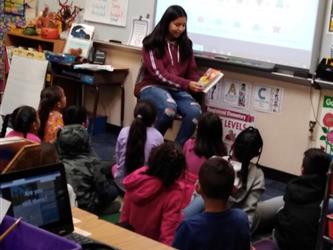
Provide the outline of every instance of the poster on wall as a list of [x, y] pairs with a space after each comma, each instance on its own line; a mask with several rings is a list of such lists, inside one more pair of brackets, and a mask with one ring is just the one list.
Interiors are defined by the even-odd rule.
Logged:
[[90, 0], [86, 2], [84, 10], [84, 19], [88, 21], [109, 24], [119, 26], [126, 26], [127, 14], [128, 4], [128, 0]]
[[254, 126], [255, 119], [253, 115], [250, 110], [252, 84], [248, 82], [236, 80], [225, 79], [214, 86], [206, 95], [206, 100], [207, 110], [211, 112], [216, 113], [220, 117], [222, 121], [223, 133], [223, 140], [229, 150], [235, 139], [238, 134], [244, 129], [250, 126]]
[[284, 89], [279, 87], [263, 86], [258, 85], [254, 88], [253, 107], [254, 109], [258, 111], [272, 113], [277, 113], [281, 112], [281, 108], [282, 104]]
[[225, 107], [226, 106], [233, 107], [239, 109], [244, 109], [248, 110], [249, 109], [251, 94], [252, 84], [242, 81], [224, 79], [221, 83], [215, 85], [208, 93], [206, 98], [208, 106], [220, 107], [221, 106]]
[[142, 47], [142, 43], [143, 39], [147, 36], [149, 29], [150, 24], [150, 20], [149, 19], [145, 19], [141, 16], [138, 18], [133, 18], [131, 28], [130, 39], [129, 37], [128, 45], [139, 47]]
[[231, 108], [225, 108], [219, 107], [221, 108], [209, 106], [208, 105], [207, 110], [216, 114], [220, 117], [222, 121], [223, 133], [223, 140], [227, 147], [228, 151], [239, 133], [246, 128], [250, 126], [254, 126], [255, 117], [249, 112], [247, 111], [241, 111]]
[[320, 121], [321, 131], [317, 134], [319, 134], [319, 147], [323, 149], [328, 153], [333, 156], [333, 96], [324, 96], [322, 107], [322, 109], [321, 116], [319, 120]]
[[24, 10], [25, 10], [24, 6], [25, 2], [24, 0], [4, 0], [4, 12], [8, 14], [24, 16]]

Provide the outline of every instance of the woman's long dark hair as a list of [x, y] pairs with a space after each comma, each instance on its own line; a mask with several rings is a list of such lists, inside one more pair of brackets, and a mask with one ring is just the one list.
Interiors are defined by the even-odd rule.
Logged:
[[131, 124], [129, 131], [126, 148], [125, 163], [126, 175], [143, 166], [145, 162], [145, 145], [147, 137], [147, 128], [152, 126], [156, 119], [156, 111], [154, 105], [147, 101], [139, 101], [136, 106], [134, 110], [134, 119]]
[[[166, 10], [161, 19], [154, 29], [149, 35], [144, 38], [143, 43], [143, 47], [148, 50], [153, 50], [156, 54], [157, 58], [162, 58], [164, 54], [165, 50], [166, 42], [166, 38], [169, 32], [169, 23], [180, 17], [184, 17], [187, 18], [187, 15], [184, 9], [180, 6], [176, 5], [172, 5]], [[187, 27], [181, 35], [177, 40], [179, 46], [180, 56], [181, 61], [184, 61], [191, 57], [193, 52], [192, 47], [192, 43], [187, 34]]]
[[49, 87], [45, 88], [41, 91], [39, 109], [38, 114], [39, 112], [40, 122], [40, 128], [38, 133], [39, 137], [43, 140], [44, 136], [44, 133], [49, 114], [55, 108], [57, 103], [61, 101], [62, 95], [62, 89], [60, 86], [54, 85]]
[[26, 138], [27, 134], [32, 131], [32, 127], [34, 122], [37, 121], [37, 114], [36, 110], [32, 107], [28, 106], [22, 106], [15, 109], [12, 114], [6, 116], [4, 120], [3, 126], [2, 128], [1, 137], [4, 137], [5, 135], [6, 130], [8, 126], [9, 121], [10, 119], [14, 130], [14, 131], [18, 132], [23, 133], [23, 137]]
[[185, 157], [181, 149], [175, 143], [171, 142], [166, 142], [154, 148], [151, 152], [148, 163], [149, 168], [146, 173], [151, 176], [154, 176], [160, 179], [166, 188], [170, 187], [185, 171], [186, 165]]
[[241, 162], [241, 170], [240, 172], [242, 184], [242, 188], [246, 189], [248, 174], [249, 170], [249, 166], [251, 159], [258, 156], [257, 165], [262, 151], [263, 145], [263, 141], [261, 136], [259, 130], [253, 127], [248, 127], [239, 133], [235, 140], [235, 141], [231, 148], [234, 157], [237, 161]]
[[223, 132], [222, 123], [218, 115], [211, 112], [207, 112], [202, 114], [198, 122], [197, 135], [195, 141], [195, 145], [194, 149], [195, 153], [199, 156], [203, 156], [207, 159], [214, 155], [224, 156], [228, 154], [225, 146], [222, 140], [223, 136]]

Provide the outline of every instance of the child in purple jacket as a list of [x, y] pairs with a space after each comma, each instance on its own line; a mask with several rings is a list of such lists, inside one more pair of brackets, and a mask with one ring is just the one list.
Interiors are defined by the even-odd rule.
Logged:
[[116, 144], [116, 164], [112, 167], [113, 176], [117, 185], [120, 189], [124, 190], [122, 182], [124, 177], [147, 163], [151, 150], [155, 147], [163, 143], [164, 139], [160, 132], [152, 126], [156, 119], [156, 111], [154, 106], [149, 101], [139, 101], [134, 110], [134, 119], [130, 127], [124, 127], [119, 133]]

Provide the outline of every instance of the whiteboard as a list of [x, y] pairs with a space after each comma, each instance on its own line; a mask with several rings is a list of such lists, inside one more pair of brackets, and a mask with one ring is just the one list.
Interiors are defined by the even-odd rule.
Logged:
[[0, 109], [0, 114], [4, 115], [12, 113], [17, 107], [24, 105], [32, 106], [37, 110], [39, 105], [40, 97], [40, 93], [44, 86], [45, 80], [45, 76], [47, 68], [48, 62], [47, 60], [38, 60], [14, 55], [11, 62], [10, 69], [4, 92], [2, 101]]
[[313, 73], [319, 61], [320, 44], [322, 31], [325, 1], [319, 0], [252, 0], [247, 1], [243, 0], [239, 1], [214, 0], [202, 1], [184, 0], [180, 2], [175, 0], [156, 0], [155, 24], [159, 21], [164, 12], [170, 5], [177, 4], [182, 6], [186, 11], [188, 16], [187, 29], [195, 50], [199, 52], [206, 52], [224, 55], [230, 58], [235, 57], [247, 59], [252, 59], [300, 69], [309, 70]]

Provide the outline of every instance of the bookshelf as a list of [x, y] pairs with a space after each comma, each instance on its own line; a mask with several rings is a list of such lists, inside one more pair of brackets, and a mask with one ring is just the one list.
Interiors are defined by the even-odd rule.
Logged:
[[28, 47], [38, 49], [39, 46], [42, 50], [48, 50], [57, 53], [62, 53], [65, 45], [65, 40], [59, 39], [45, 39], [40, 36], [34, 35], [35, 36], [30, 36], [22, 34], [22, 31], [10, 31], [6, 33], [4, 41], [4, 45], [7, 46], [14, 46], [19, 47], [17, 46]]

